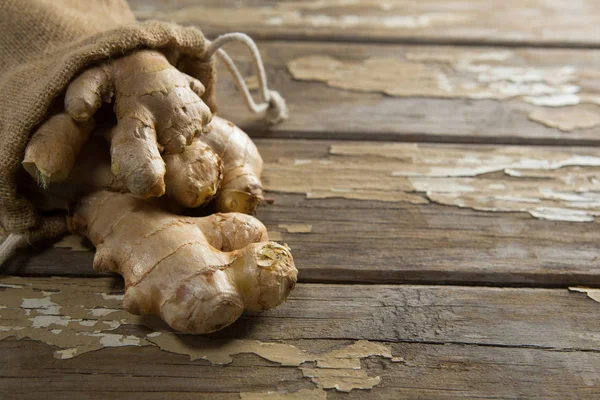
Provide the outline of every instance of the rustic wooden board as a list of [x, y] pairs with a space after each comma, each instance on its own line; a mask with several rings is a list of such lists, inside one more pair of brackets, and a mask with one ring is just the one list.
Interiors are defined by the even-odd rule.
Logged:
[[[251, 354], [235, 356], [233, 364], [226, 366], [213, 366], [202, 360], [190, 362], [187, 356], [168, 353], [154, 348], [105, 349], [69, 360], [53, 360], [51, 347], [31, 341], [6, 340], [0, 342], [0, 354], [5, 361], [0, 366], [0, 383], [4, 399], [36, 399], [46, 396], [56, 399], [152, 399], [176, 398], [181, 399], [240, 399], [240, 392], [297, 392], [301, 390], [313, 390], [314, 386], [295, 367], [282, 367]], [[489, 398], [490, 394], [503, 399], [539, 398], [550, 399], [596, 399], [600, 394], [596, 370], [600, 367], [600, 357], [597, 353], [583, 352], [558, 352], [523, 348], [399, 343], [390, 345], [393, 353], [401, 355], [405, 361], [399, 364], [378, 357], [362, 361], [368, 375], [381, 377], [381, 383], [371, 390], [354, 390], [349, 393], [337, 393], [328, 389], [327, 399], [386, 399], [403, 398], [452, 399], [456, 398], [475, 399]], [[284, 342], [306, 349], [325, 349], [346, 344], [341, 340], [312, 340], [303, 342], [291, 341]], [[310, 392], [305, 392], [299, 399], [307, 399]]]
[[[218, 89], [222, 115], [237, 123], [256, 137], [314, 138], [453, 142], [476, 143], [591, 144], [600, 144], [600, 112], [597, 80], [600, 54], [597, 50], [535, 49], [519, 49], [441, 46], [396, 46], [324, 43], [276, 42], [260, 42], [259, 46], [265, 62], [270, 86], [280, 92], [287, 100], [290, 110], [290, 120], [274, 127], [265, 127], [256, 116], [250, 116], [226, 71], [220, 70]], [[246, 77], [254, 74], [246, 52], [241, 47], [231, 46], [230, 51]], [[562, 105], [566, 107], [544, 107], [530, 102]]]
[[243, 31], [262, 38], [317, 39], [344, 41], [368, 41], [454, 43], [478, 43], [520, 45], [589, 46], [598, 45], [600, 6], [592, 0], [565, 3], [560, 1], [526, 0], [515, 2], [506, 2], [491, 0], [439, 0], [417, 1], [393, 0], [342, 1], [338, 0], [304, 1], [285, 1], [257, 0], [245, 2], [210, 0], [199, 3], [195, 0], [128, 0], [139, 19], [158, 19], [199, 26], [210, 35], [233, 31]]
[[[227, 330], [207, 337], [179, 336], [186, 347], [158, 347], [148, 344], [97, 350], [66, 359], [54, 359], [57, 348], [25, 339], [17, 341], [9, 336], [0, 342], [0, 385], [9, 398], [38, 398], [42, 394], [58, 398], [76, 397], [163, 398], [169, 394], [185, 398], [239, 398], [239, 393], [272, 391], [293, 392], [304, 390], [316, 395], [320, 392], [308, 378], [316, 373], [332, 373], [325, 364], [319, 365], [319, 356], [336, 351], [338, 357], [349, 360], [363, 358], [359, 371], [338, 368], [336, 373], [365, 374], [359, 381], [381, 378], [371, 391], [353, 390], [345, 398], [400, 398], [406, 396], [439, 399], [460, 397], [481, 398], [493, 394], [501, 398], [520, 398], [527, 397], [591, 399], [598, 395], [600, 305], [582, 294], [558, 289], [530, 289], [380, 285], [376, 286], [303, 284], [296, 288], [289, 301], [276, 310], [246, 316]], [[122, 320], [115, 330], [97, 331], [99, 335], [114, 333], [130, 341], [134, 338], [154, 340], [173, 334], [163, 331], [157, 337], [153, 330], [137, 324], [119, 310], [119, 286], [107, 279], [79, 279], [1, 278], [0, 300], [9, 307], [1, 310], [4, 331], [12, 324], [22, 324], [30, 318], [43, 326], [26, 332], [27, 336], [36, 338], [40, 331], [47, 331], [51, 343], [62, 342], [61, 348], [73, 346], [77, 337], [93, 329], [97, 321]], [[286, 355], [293, 358], [298, 349], [311, 355], [308, 362], [283, 366], [273, 360]], [[236, 341], [221, 338], [242, 339], [245, 354], [229, 353], [224, 347]], [[276, 342], [279, 355], [265, 353], [261, 344]], [[361, 343], [382, 352], [362, 353], [351, 348]], [[232, 354], [232, 361], [223, 365], [210, 364], [226, 354]], [[92, 313], [83, 319], [90, 324], [78, 325], [83, 311]], [[207, 354], [208, 360], [190, 361], [188, 355], [198, 357]], [[337, 398], [343, 394], [328, 390], [327, 398]], [[366, 338], [370, 342], [355, 342]]]
[[[285, 303], [276, 309], [242, 316], [235, 324], [208, 337], [212, 339], [220, 338], [258, 340], [344, 339], [395, 342], [447, 343], [477, 345], [519, 347], [532, 347], [557, 350], [580, 350], [597, 351], [600, 347], [600, 304], [586, 297], [585, 293], [571, 292], [566, 289], [534, 289], [412, 285], [355, 285], [299, 284]], [[112, 297], [122, 294], [122, 283], [108, 278], [66, 278], [58, 279], [25, 277], [17, 280], [3, 278], [3, 283], [31, 288], [33, 292], [12, 287], [1, 289], [0, 297], [8, 307], [0, 312], [3, 317], [3, 330], [0, 338], [7, 336], [7, 327], [24, 327], [27, 337], [37, 330], [58, 328], [81, 335], [80, 330], [116, 333], [143, 338], [155, 329], [165, 329], [164, 325], [154, 320], [138, 319], [122, 311], [122, 298], [105, 298], [96, 293], [110, 293]], [[202, 345], [203, 336], [187, 335], [192, 344]], [[65, 346], [90, 346], [70, 340], [64, 343], [58, 335], [57, 340]], [[93, 323], [89, 328], [76, 325], [82, 318]], [[94, 309], [118, 312], [97, 314]], [[116, 327], [103, 323], [110, 320], [118, 322]], [[25, 302], [21, 298], [37, 298], [42, 300]], [[58, 305], [58, 310], [47, 305]], [[77, 312], [78, 306], [86, 309]], [[56, 315], [56, 319], [46, 317]]]
[[[434, 283], [561, 286], [572, 285], [600, 285], [600, 231], [596, 222], [575, 222], [546, 220], [540, 218], [593, 219], [600, 208], [596, 187], [600, 174], [599, 167], [584, 166], [600, 164], [600, 154], [596, 149], [568, 148], [424, 145], [311, 141], [257, 140], [266, 163], [264, 177], [269, 196], [275, 198], [275, 205], [262, 205], [257, 215], [273, 235], [291, 246], [300, 274], [300, 280], [306, 282]], [[72, 252], [63, 248], [44, 249], [42, 244], [37, 255], [30, 248], [1, 269], [3, 273], [45, 275], [95, 275], [91, 268], [92, 252]], [[574, 166], [552, 169], [569, 163]], [[392, 176], [395, 171], [405, 176]]]

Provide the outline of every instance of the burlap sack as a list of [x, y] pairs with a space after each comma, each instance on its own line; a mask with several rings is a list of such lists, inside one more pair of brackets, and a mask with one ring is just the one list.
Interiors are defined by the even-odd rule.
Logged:
[[[0, 0], [0, 224], [5, 234], [19, 232], [38, 231], [46, 226], [53, 226], [46, 236], [56, 235], [63, 225], [42, 223], [30, 201], [19, 193], [17, 176], [28, 140], [36, 127], [45, 117], [54, 101], [62, 95], [70, 81], [86, 67], [138, 48], [168, 49], [174, 53], [201, 59], [208, 43], [200, 30], [154, 21], [138, 23], [124, 0]], [[201, 76], [195, 76], [207, 86], [207, 96], [213, 94], [214, 82], [214, 67], [212, 61], [196, 69]], [[214, 105], [214, 99], [204, 99], [209, 105]]]

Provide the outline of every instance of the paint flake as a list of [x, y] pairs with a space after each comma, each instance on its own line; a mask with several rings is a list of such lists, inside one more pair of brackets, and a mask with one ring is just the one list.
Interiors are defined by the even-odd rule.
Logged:
[[361, 369], [360, 360], [367, 357], [378, 356], [389, 359], [393, 358], [389, 347], [382, 344], [365, 341], [358, 341], [348, 346], [322, 354], [310, 354], [291, 345], [276, 343], [265, 343], [253, 340], [233, 340], [217, 343], [211, 346], [203, 342], [202, 345], [194, 344], [195, 338], [166, 333], [145, 338], [162, 349], [170, 352], [189, 355], [190, 360], [202, 359], [207, 360], [214, 364], [228, 364], [232, 362], [232, 355], [246, 353], [253, 353], [270, 361], [278, 363], [284, 366], [300, 366], [307, 362], [316, 362], [316, 368], [307, 369], [301, 368], [305, 376], [310, 378], [319, 388], [326, 389], [334, 388], [345, 392], [355, 389], [370, 389], [379, 383], [380, 377], [368, 377], [365, 371]]
[[[291, 393], [241, 393], [242, 398], [307, 399], [324, 399], [328, 388], [344, 391], [359, 389], [370, 389], [379, 383], [379, 377], [370, 377], [362, 370], [360, 360], [373, 356], [393, 359], [390, 348], [384, 344], [361, 341], [324, 353], [311, 353], [285, 343], [267, 343], [254, 340], [212, 340], [199, 336], [154, 331], [146, 335], [147, 329], [139, 330], [137, 334], [125, 335], [111, 332], [123, 325], [129, 325], [129, 331], [144, 324], [147, 320], [126, 313], [116, 305], [120, 295], [111, 295], [113, 279], [98, 278], [94, 279], [64, 278], [28, 278], [6, 277], [0, 280], [6, 288], [2, 293], [5, 308], [0, 308], [0, 318], [4, 319], [0, 330], [0, 339], [11, 337], [19, 339], [28, 338], [59, 347], [53, 354], [56, 359], [69, 359], [88, 352], [110, 347], [139, 346], [157, 346], [165, 351], [188, 355], [191, 360], [203, 359], [215, 364], [230, 364], [236, 354], [252, 353], [280, 365], [298, 368], [317, 386], [314, 390], [306, 389]], [[60, 315], [44, 315], [51, 308], [60, 309]], [[315, 368], [307, 368], [308, 363], [313, 363]], [[35, 293], [45, 297], [34, 298]]]
[[298, 224], [292, 223], [294, 224], [278, 224], [279, 228], [285, 229], [288, 233], [308, 233], [312, 232], [312, 225], [308, 224]]
[[[428, 97], [506, 100], [516, 98], [535, 104], [555, 107], [581, 103], [579, 95], [581, 88], [574, 83], [578, 80], [576, 68], [571, 67], [549, 68], [524, 67], [505, 65], [482, 64], [486, 58], [486, 53], [481, 53], [479, 57], [474, 53], [446, 54], [420, 54], [408, 53], [405, 60], [390, 58], [370, 58], [360, 62], [351, 62], [320, 55], [306, 56], [295, 59], [288, 63], [288, 69], [295, 79], [307, 81], [322, 81], [332, 87], [365, 92], [379, 92], [390, 96], [407, 97]], [[503, 59], [507, 53], [496, 54], [488, 52], [489, 59]], [[455, 73], [449, 73], [443, 65], [447, 63], [453, 66]]]
[[302, 389], [295, 392], [291, 392], [285, 393], [269, 391], [267, 392], [246, 392], [240, 393], [240, 399], [243, 400], [314, 400], [327, 400], [327, 392], [319, 388], [313, 389]]
[[600, 109], [597, 107], [592, 108], [574, 107], [567, 107], [556, 110], [550, 110], [541, 108], [532, 112], [527, 116], [530, 120], [541, 123], [549, 127], [558, 129], [564, 132], [571, 132], [580, 129], [588, 129], [600, 125]]
[[600, 303], [600, 289], [587, 288], [577, 287], [569, 287], [569, 291], [579, 292], [587, 294], [588, 297], [593, 300]]
[[283, 239], [281, 232], [275, 231], [268, 231], [268, 234], [269, 240], [274, 241], [282, 241]]
[[[363, 142], [359, 143], [341, 143], [331, 146], [327, 156], [318, 156], [310, 163], [297, 164], [285, 157], [265, 164], [264, 182], [267, 190], [285, 193], [301, 193], [311, 199], [340, 197], [339, 198], [420, 204], [434, 203], [491, 212], [524, 212], [540, 219], [575, 222], [592, 222], [600, 213], [600, 150], [577, 148], [572, 149], [516, 146], [489, 146], [471, 147], [397, 143], [389, 143], [384, 146], [378, 143]], [[301, 178], [307, 176], [319, 176], [318, 180]], [[323, 165], [322, 160], [335, 162]]]

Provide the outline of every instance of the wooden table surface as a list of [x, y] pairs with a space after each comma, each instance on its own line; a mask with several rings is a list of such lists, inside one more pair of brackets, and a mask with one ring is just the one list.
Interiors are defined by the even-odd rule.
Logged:
[[[92, 254], [75, 237], [21, 253], [0, 270], [0, 398], [239, 399], [492, 399], [600, 399], [600, 290], [583, 290], [600, 284], [600, 1], [386, 0], [250, 1], [130, 0], [139, 19], [159, 19], [202, 27], [209, 38], [228, 31], [244, 31], [256, 38], [266, 65], [269, 83], [288, 100], [290, 120], [270, 129], [248, 116], [230, 78], [221, 70], [218, 92], [222, 113], [252, 135], [265, 160], [264, 182], [274, 205], [262, 205], [257, 213], [274, 239], [287, 243], [293, 251], [301, 282], [283, 306], [261, 314], [248, 314], [223, 332], [203, 337], [175, 335], [154, 319], [134, 317], [123, 311], [121, 278], [93, 273]], [[232, 45], [229, 52], [248, 77], [253, 66], [244, 50]]]

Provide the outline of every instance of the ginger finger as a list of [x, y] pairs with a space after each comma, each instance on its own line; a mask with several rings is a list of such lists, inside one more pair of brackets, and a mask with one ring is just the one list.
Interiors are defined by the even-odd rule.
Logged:
[[[158, 141], [165, 149], [166, 153], [179, 153], [184, 149], [211, 119], [212, 115], [208, 107], [192, 89], [189, 77], [173, 67], [161, 53], [151, 50], [141, 50], [113, 62], [113, 77], [116, 90], [115, 109], [118, 120], [125, 117], [138, 118], [146, 124], [155, 128]], [[140, 114], [139, 109], [141, 105], [148, 110], [149, 114]], [[193, 84], [197, 91], [197, 85]]]
[[221, 184], [221, 189], [216, 199], [217, 210], [221, 212], [240, 212], [249, 214], [254, 212], [263, 197], [263, 191], [260, 176], [262, 172], [263, 162], [258, 150], [248, 135], [232, 123], [220, 117], [214, 117], [211, 123], [199, 139], [207, 144], [221, 157], [223, 164], [223, 178]]
[[65, 97], [65, 106], [68, 112], [74, 119], [85, 120], [95, 113], [103, 102], [109, 102], [114, 92], [114, 109], [117, 119], [116, 134], [109, 135], [109, 139], [118, 141], [112, 144], [113, 165], [120, 179], [124, 180], [130, 192], [144, 198], [163, 195], [164, 191], [163, 177], [165, 170], [155, 158], [160, 154], [177, 154], [183, 152], [210, 121], [212, 114], [209, 108], [201, 99], [204, 89], [202, 83], [181, 72], [171, 65], [162, 53], [152, 50], [139, 50], [100, 66], [89, 69], [74, 79], [67, 90]]
[[216, 195], [219, 188], [222, 177], [222, 163], [220, 158], [208, 145], [196, 139], [192, 144], [185, 149], [182, 153], [163, 156], [166, 166], [166, 173], [165, 177], [166, 191], [167, 196], [185, 207], [194, 208], [204, 205]]
[[190, 76], [186, 74], [183, 75], [188, 79], [190, 89], [199, 97], [202, 98], [202, 97], [206, 91], [206, 89], [202, 82], [197, 79]]
[[38, 128], [28, 143], [22, 163], [25, 170], [44, 187], [51, 183], [64, 181], [69, 175], [81, 148], [88, 139], [93, 126], [93, 122], [77, 123], [67, 114], [62, 113], [51, 117]]
[[67, 89], [64, 102], [67, 113], [76, 121], [85, 121], [92, 117], [101, 106], [103, 102], [109, 103], [114, 93], [114, 88], [112, 82], [112, 78], [107, 66], [102, 65], [84, 71], [72, 81]]
[[165, 184], [163, 178], [165, 174], [165, 164], [158, 150], [156, 140], [156, 134], [152, 128], [133, 118], [123, 118], [108, 134], [111, 145], [111, 170], [118, 180], [122, 180], [132, 194], [145, 198], [162, 196], [165, 192]]
[[[235, 321], [244, 309], [256, 311], [274, 307], [283, 302], [296, 282], [297, 274], [289, 249], [274, 242], [268, 242], [264, 226], [253, 218], [238, 214], [212, 216], [207, 219], [179, 217], [161, 210], [134, 196], [101, 191], [82, 198], [70, 220], [70, 229], [87, 237], [98, 247], [93, 266], [97, 271], [112, 271], [120, 273], [125, 279], [126, 288], [124, 308], [133, 313], [158, 315], [174, 329], [196, 333], [207, 333], [221, 329]], [[219, 231], [225, 249], [246, 244], [242, 248], [227, 252], [216, 249]]]
[[193, 57], [187, 55], [180, 58], [177, 63], [177, 68], [188, 75], [195, 78], [198, 77], [203, 77], [203, 85], [205, 89], [201, 96], [202, 100], [208, 105], [212, 113], [215, 114], [218, 110], [216, 103], [216, 75], [212, 73], [215, 69], [214, 64], [216, 60], [212, 59], [208, 62], [205, 60], [201, 61]]

